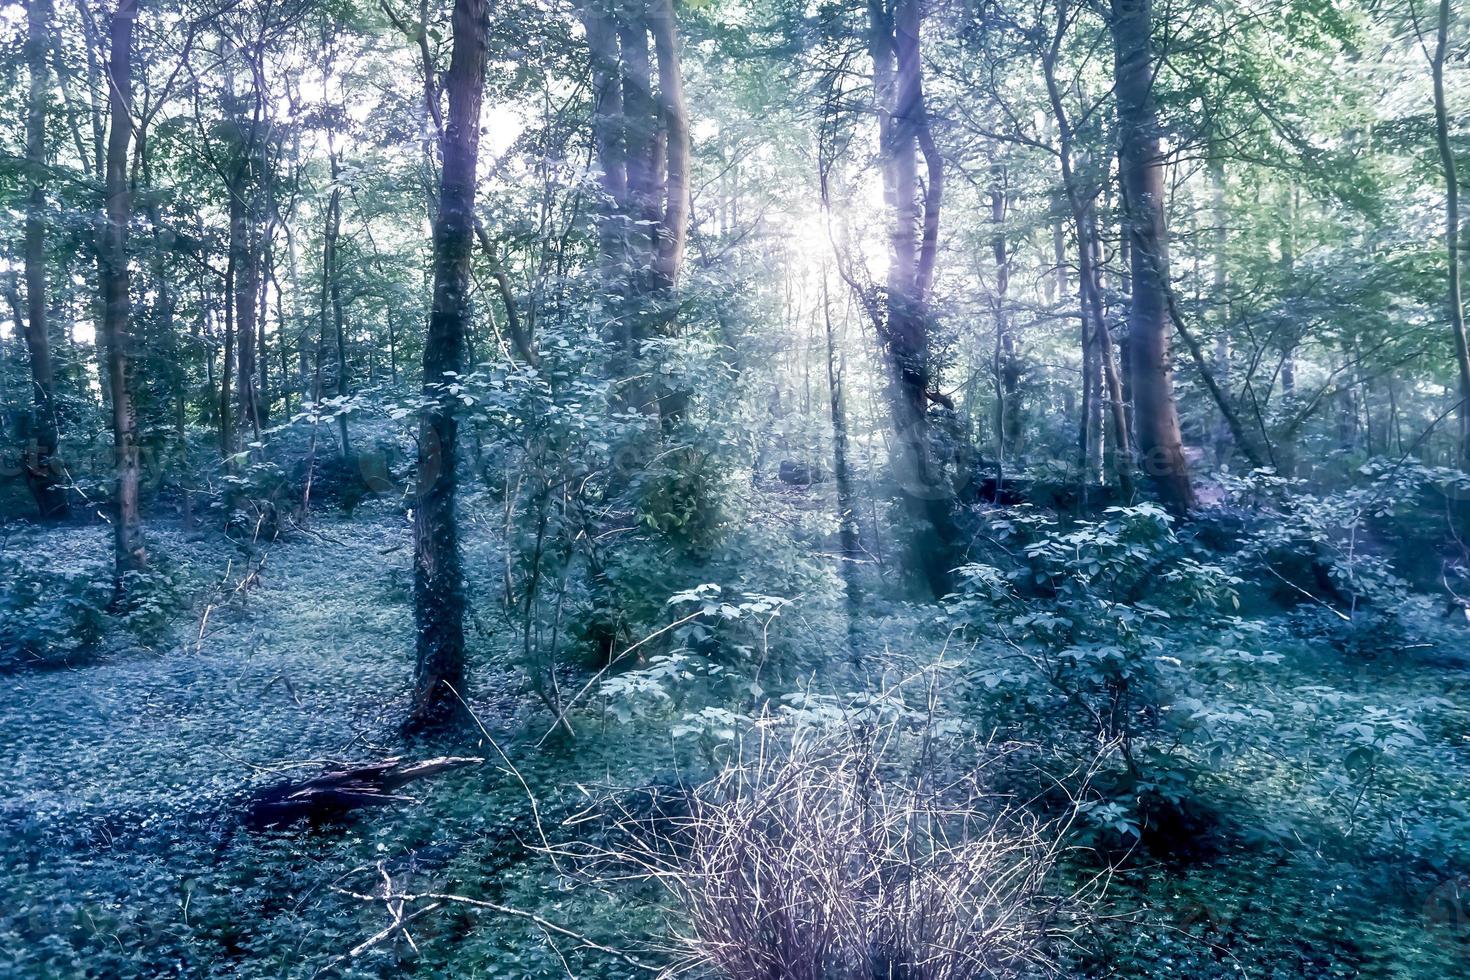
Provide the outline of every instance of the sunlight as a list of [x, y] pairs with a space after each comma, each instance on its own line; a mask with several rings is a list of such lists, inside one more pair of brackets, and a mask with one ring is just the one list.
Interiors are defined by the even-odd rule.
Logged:
[[0, 810], [0, 975], [19, 977], [399, 977], [1038, 980], [1464, 975], [1470, 860], [1470, 341], [1466, 341], [1462, 179], [1470, 169], [1470, 0], [1245, 0], [1231, 3], [745, 0], [0, 0], [0, 550], [0, 747], [8, 764]]
[[485, 106], [482, 112], [482, 127], [481, 150], [496, 158], [507, 152], [525, 129], [525, 120], [518, 108], [509, 104], [501, 103]]

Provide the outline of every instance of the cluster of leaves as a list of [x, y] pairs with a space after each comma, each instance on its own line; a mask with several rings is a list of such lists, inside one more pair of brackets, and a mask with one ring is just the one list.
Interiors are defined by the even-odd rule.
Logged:
[[95, 567], [68, 567], [35, 568], [14, 558], [0, 555], [0, 575], [7, 584], [0, 592], [0, 667], [11, 669], [30, 666], [64, 666], [93, 651], [104, 635], [112, 592], [109, 582]]
[[771, 627], [789, 604], [788, 599], [756, 594], [728, 593], [717, 584], [707, 583], [672, 595], [667, 603], [673, 619], [667, 631], [671, 641], [667, 650], [648, 657], [641, 665], [608, 678], [601, 685], [602, 709], [619, 722], [657, 718], [670, 720], [673, 739], [693, 738], [708, 750], [729, 742], [750, 719], [752, 710], [767, 697], [761, 682], [771, 651]]
[[[1402, 611], [1418, 602], [1414, 588], [1454, 587], [1450, 583], [1465, 576], [1464, 555], [1444, 548], [1445, 530], [1465, 520], [1470, 485], [1463, 473], [1399, 461], [1371, 461], [1360, 468], [1358, 482], [1330, 492], [1315, 492], [1305, 483], [1262, 470], [1240, 477], [1222, 476], [1227, 505], [1240, 520], [1228, 564], [1238, 575], [1256, 580], [1270, 603], [1294, 608], [1298, 634], [1320, 637], [1342, 651], [1370, 660], [1413, 642]], [[1408, 565], [1421, 581], [1412, 583], [1398, 568]]]
[[989, 521], [992, 563], [972, 563], [959, 570], [963, 585], [948, 611], [956, 626], [975, 635], [969, 693], [981, 717], [1005, 726], [1013, 735], [1080, 758], [1102, 752], [1121, 764], [1115, 797], [1095, 801], [1090, 812], [1098, 826], [1136, 838], [1149, 805], [1181, 805], [1187, 794], [1186, 772], [1202, 760], [1218, 760], [1233, 743], [1236, 729], [1259, 713], [1254, 707], [1204, 692], [1205, 684], [1227, 671], [1247, 670], [1276, 659], [1270, 652], [1253, 652], [1255, 628], [1235, 614], [1238, 578], [1174, 531], [1172, 517], [1153, 504], [1109, 508], [1102, 518], [1064, 526], [1025, 507], [1005, 512]]

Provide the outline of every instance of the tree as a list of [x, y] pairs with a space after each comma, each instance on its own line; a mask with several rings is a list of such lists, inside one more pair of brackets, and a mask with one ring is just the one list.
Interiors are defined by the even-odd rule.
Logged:
[[1169, 349], [1171, 322], [1169, 311], [1168, 233], [1165, 213], [1164, 160], [1160, 147], [1154, 84], [1151, 0], [1112, 0], [1111, 27], [1114, 41], [1117, 112], [1120, 145], [1119, 174], [1129, 248], [1132, 291], [1128, 320], [1134, 431], [1137, 451], [1164, 504], [1178, 513], [1194, 507], [1195, 498], [1186, 463], [1174, 395]]
[[1450, 0], [1439, 0], [1434, 49], [1430, 58], [1433, 86], [1435, 137], [1445, 184], [1445, 241], [1448, 263], [1446, 294], [1447, 313], [1455, 350], [1459, 384], [1459, 441], [1457, 462], [1461, 469], [1470, 471], [1470, 345], [1468, 345], [1460, 275], [1460, 256], [1459, 177], [1450, 141], [1449, 117], [1444, 74], [1449, 48]]
[[1007, 307], [1011, 260], [1005, 227], [1010, 196], [1005, 163], [993, 161], [990, 168], [992, 181], [988, 194], [990, 200], [992, 225], [991, 248], [994, 261], [994, 308], [996, 341], [992, 369], [997, 391], [994, 427], [999, 467], [1002, 473], [1008, 459], [1019, 450], [1023, 435], [1020, 400], [1022, 361], [1016, 345], [1013, 315]]
[[263, 137], [265, 125], [262, 85], [263, 63], [258, 44], [247, 42], [243, 54], [249, 80], [248, 95], [231, 90], [227, 94], [233, 139], [234, 159], [229, 161], [226, 188], [228, 200], [230, 267], [233, 271], [236, 378], [239, 424], [250, 427], [255, 442], [261, 440], [262, 418], [258, 393], [256, 332], [262, 256], [261, 216], [265, 175]]
[[475, 222], [474, 206], [481, 109], [486, 61], [486, 0], [454, 0], [451, 61], [444, 82], [449, 108], [440, 139], [442, 163], [437, 211], [433, 223], [433, 297], [423, 355], [423, 388], [425, 404], [420, 421], [414, 534], [415, 558], [416, 679], [409, 725], [416, 728], [457, 718], [458, 692], [464, 680], [464, 590], [456, 512], [457, 480], [457, 399], [451, 387], [463, 367], [470, 298], [470, 270]]
[[682, 274], [690, 211], [690, 129], [683, 87], [680, 35], [671, 0], [646, 0], [613, 10], [601, 7], [601, 0], [585, 0], [580, 9], [592, 70], [594, 108], [592, 132], [603, 194], [598, 225], [600, 262], [609, 336], [617, 352], [613, 372], [621, 383], [621, 401], [670, 423], [683, 415], [688, 394], [645, 384], [634, 364], [642, 358], [645, 341], [672, 336], [677, 326], [675, 294]]
[[1078, 426], [1079, 458], [1084, 474], [1083, 488], [1101, 477], [1100, 398], [1105, 389], [1114, 452], [1112, 465], [1124, 497], [1133, 495], [1133, 470], [1124, 394], [1103, 299], [1097, 208], [1098, 186], [1085, 187], [1076, 165], [1076, 130], [1065, 104], [1057, 73], [1058, 60], [1077, 11], [1065, 0], [1058, 0], [1055, 25], [1048, 44], [1039, 61], [1057, 137], [1057, 154], [1063, 191], [1071, 212], [1077, 249], [1078, 284], [1081, 301], [1082, 417]]
[[[919, 0], [897, 0], [891, 9], [881, 0], [869, 0], [869, 48], [873, 66], [873, 87], [878, 117], [883, 191], [888, 218], [889, 262], [885, 306], [867, 301], [887, 361], [889, 401], [896, 435], [895, 470], [909, 513], [919, 529], [912, 544], [912, 558], [936, 597], [950, 592], [953, 550], [957, 536], [952, 513], [953, 497], [930, 447], [929, 404], [939, 399], [933, 351], [929, 341], [930, 311], [928, 299], [935, 272], [944, 184], [943, 163], [931, 132], [924, 93], [920, 33], [922, 21]], [[920, 204], [918, 162], [921, 152], [925, 165], [924, 195]]]
[[684, 92], [681, 59], [681, 42], [671, 0], [650, 0], [651, 4], [648, 20], [658, 64], [658, 103], [664, 132], [663, 141], [667, 163], [663, 181], [664, 203], [658, 226], [658, 239], [654, 265], [656, 289], [667, 298], [677, 286], [682, 273], [690, 209], [690, 128]]
[[825, 263], [822, 269], [821, 302], [825, 338], [833, 465], [847, 627], [847, 643], [850, 656], [856, 661], [859, 655], [858, 635], [861, 606], [861, 593], [857, 579], [856, 564], [861, 558], [860, 538], [857, 520], [857, 499], [853, 489], [850, 461], [849, 425], [844, 390], [846, 370], [845, 356], [839, 348], [834, 329], [828, 283], [828, 271]]
[[46, 233], [47, 109], [51, 75], [49, 65], [52, 48], [51, 0], [29, 0], [27, 7], [27, 60], [29, 67], [29, 89], [27, 111], [26, 163], [29, 188], [25, 221], [24, 264], [27, 298], [27, 313], [24, 336], [30, 364], [32, 387], [30, 430], [35, 449], [27, 454], [26, 477], [43, 519], [65, 518], [69, 506], [57, 456], [59, 436], [58, 409], [47, 309]]
[[139, 503], [140, 451], [134, 396], [135, 386], [131, 347], [129, 277], [127, 248], [131, 206], [129, 179], [130, 146], [133, 127], [132, 45], [134, 25], [139, 13], [139, 0], [119, 0], [109, 28], [110, 52], [107, 67], [109, 122], [106, 158], [104, 234], [99, 266], [108, 375], [110, 380], [115, 468], [115, 513], [113, 525], [116, 586], [120, 595], [126, 588], [126, 575], [143, 570], [147, 564], [147, 554], [142, 535]]

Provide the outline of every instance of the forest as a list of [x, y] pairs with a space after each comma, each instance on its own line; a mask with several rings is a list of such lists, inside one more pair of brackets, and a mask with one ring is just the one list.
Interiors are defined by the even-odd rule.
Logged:
[[0, 978], [708, 978], [712, 980], [981, 980], [985, 978], [1470, 978], [1470, 364], [1463, 279], [1470, 259], [1470, 4], [1430, 0], [0, 0], [0, 747]]

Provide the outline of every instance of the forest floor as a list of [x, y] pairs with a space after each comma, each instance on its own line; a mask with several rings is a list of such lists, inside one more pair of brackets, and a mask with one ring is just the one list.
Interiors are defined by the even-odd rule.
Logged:
[[[455, 821], [445, 818], [444, 800], [477, 797], [501, 783], [499, 772], [454, 772], [414, 787], [424, 806], [375, 812], [348, 831], [243, 833], [237, 819], [249, 788], [311, 771], [312, 760], [381, 758], [404, 751], [395, 729], [410, 676], [412, 620], [407, 598], [411, 550], [408, 525], [398, 515], [325, 521], [255, 553], [221, 557], [218, 539], [199, 543], [167, 524], [150, 527], [150, 541], [204, 597], [179, 616], [169, 644], [149, 650], [119, 631], [96, 656], [68, 668], [14, 672], [1, 678], [0, 751], [9, 764], [0, 809], [5, 858], [6, 902], [0, 917], [0, 976], [305, 976], [371, 933], [371, 911], [330, 891], [329, 884], [352, 868], [469, 840], [499, 815], [493, 806], [472, 806]], [[105, 525], [13, 535], [5, 547], [48, 565], [96, 562], [109, 548]], [[481, 699], [481, 715], [494, 718], [492, 699]]]
[[[578, 976], [627, 977], [629, 968], [573, 947], [526, 920], [451, 905], [413, 929], [420, 953], [398, 939], [341, 958], [390, 922], [385, 907], [351, 896], [378, 887], [383, 874], [536, 913], [615, 945], [657, 930], [658, 909], [633, 897], [577, 893], [527, 844], [537, 833], [524, 790], [480, 739], [440, 748], [489, 756], [485, 765], [411, 787], [419, 803], [368, 811], [346, 826], [250, 832], [239, 821], [248, 789], [306, 771], [313, 760], [381, 758], [406, 751], [396, 732], [411, 671], [410, 530], [400, 513], [367, 509], [350, 518], [327, 518], [266, 548], [225, 557], [218, 538], [198, 542], [166, 523], [149, 527], [152, 540], [198, 599], [175, 615], [167, 640], [150, 649], [119, 630], [94, 658], [63, 668], [0, 675], [0, 751], [9, 764], [0, 796], [4, 899], [0, 912], [0, 977], [310, 977], [327, 968], [340, 975], [560, 977], [565, 955]], [[1283, 664], [1269, 685], [1232, 694], [1271, 713], [1272, 748], [1245, 753], [1215, 773], [1212, 791], [1248, 828], [1217, 853], [1185, 864], [1146, 861], [1117, 878], [1092, 956], [1076, 972], [1102, 976], [1470, 976], [1465, 916], [1464, 852], [1470, 844], [1470, 659], [1456, 632], [1390, 665], [1365, 666], [1306, 637], [1280, 648]], [[475, 710], [520, 767], [548, 825], [585, 804], [598, 785], [626, 786], [656, 778], [660, 756], [634, 733], [541, 750], [514, 666], [479, 637]], [[107, 554], [105, 526], [12, 533], [4, 547], [27, 562], [87, 564]], [[1336, 762], [1361, 718], [1392, 728], [1402, 719], [1408, 736], [1376, 779], [1347, 783]], [[925, 610], [894, 605], [873, 631], [907, 632]]]

